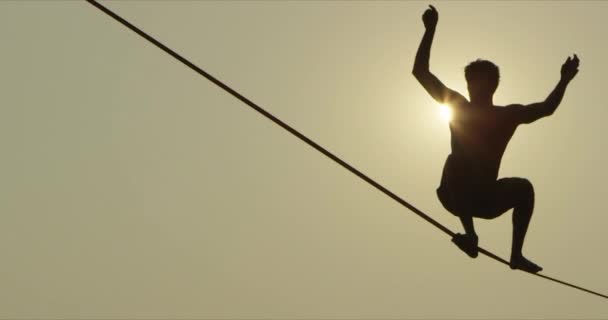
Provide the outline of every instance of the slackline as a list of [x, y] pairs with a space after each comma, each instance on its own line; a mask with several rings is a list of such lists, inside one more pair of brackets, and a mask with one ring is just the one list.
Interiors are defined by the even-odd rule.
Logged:
[[[380, 184], [318, 144], [306, 136], [284, 122], [216, 78], [157, 40], [112, 11], [105, 7], [95, 0], [84, 0], [159, 48], [236, 98], [271, 121], [278, 125], [293, 135], [329, 158], [377, 189], [448, 235], [453, 237], [455, 233]], [[608, 299], [608, 296], [561, 280], [538, 273], [523, 272], [539, 277], [606, 299]], [[479, 252], [503, 264], [510, 266], [508, 261], [485, 249], [479, 247]]]

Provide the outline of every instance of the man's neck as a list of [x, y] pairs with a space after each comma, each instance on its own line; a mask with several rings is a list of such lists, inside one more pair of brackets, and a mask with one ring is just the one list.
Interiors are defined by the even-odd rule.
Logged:
[[471, 102], [473, 105], [484, 106], [493, 106], [493, 101], [492, 97], [475, 98], [471, 97]]

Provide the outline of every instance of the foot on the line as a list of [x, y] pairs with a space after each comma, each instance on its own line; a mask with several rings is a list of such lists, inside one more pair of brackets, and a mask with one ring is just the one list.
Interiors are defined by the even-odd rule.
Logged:
[[452, 242], [455, 244], [471, 258], [476, 258], [478, 255], [478, 236], [469, 236], [471, 235], [457, 233], [452, 239]]
[[542, 267], [539, 266], [522, 256], [517, 256], [515, 257], [511, 257], [510, 265], [511, 269], [518, 269], [532, 273], [536, 273], [542, 270]]

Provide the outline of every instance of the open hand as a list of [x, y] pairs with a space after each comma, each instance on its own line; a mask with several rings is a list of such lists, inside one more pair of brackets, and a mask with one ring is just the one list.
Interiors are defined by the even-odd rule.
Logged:
[[438, 20], [438, 12], [434, 6], [430, 5], [429, 6], [429, 7], [423, 14], [422, 18], [424, 25], [426, 29], [433, 29], [436, 27]]
[[569, 56], [567, 59], [564, 63], [561, 68], [561, 79], [568, 82], [572, 80], [578, 72], [579, 63], [580, 63], [579, 59], [575, 53], [572, 59]]

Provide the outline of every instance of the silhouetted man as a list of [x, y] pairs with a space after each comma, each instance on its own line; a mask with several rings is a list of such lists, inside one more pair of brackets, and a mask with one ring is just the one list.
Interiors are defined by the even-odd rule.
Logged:
[[513, 104], [503, 107], [493, 105], [493, 95], [499, 83], [499, 68], [491, 62], [479, 59], [466, 66], [465, 75], [470, 101], [457, 92], [446, 87], [429, 69], [429, 59], [431, 46], [438, 20], [438, 11], [432, 6], [423, 13], [422, 19], [426, 29], [418, 50], [413, 70], [413, 74], [426, 90], [437, 102], [449, 105], [454, 113], [450, 123], [451, 141], [451, 152], [445, 163], [440, 185], [437, 190], [438, 199], [448, 211], [459, 217], [465, 230], [465, 234], [457, 234], [452, 241], [470, 256], [475, 258], [478, 254], [478, 238], [474, 230], [473, 217], [492, 219], [513, 208], [513, 234], [510, 267], [536, 273], [543, 268], [523, 257], [522, 250], [524, 240], [532, 214], [534, 205], [534, 190], [532, 184], [525, 178], [502, 178], [497, 180], [500, 162], [506, 147], [518, 125], [531, 123], [554, 112], [560, 103], [568, 85], [578, 72], [579, 61], [578, 57], [568, 58], [561, 68], [561, 78], [555, 88], [543, 102], [526, 105]]

